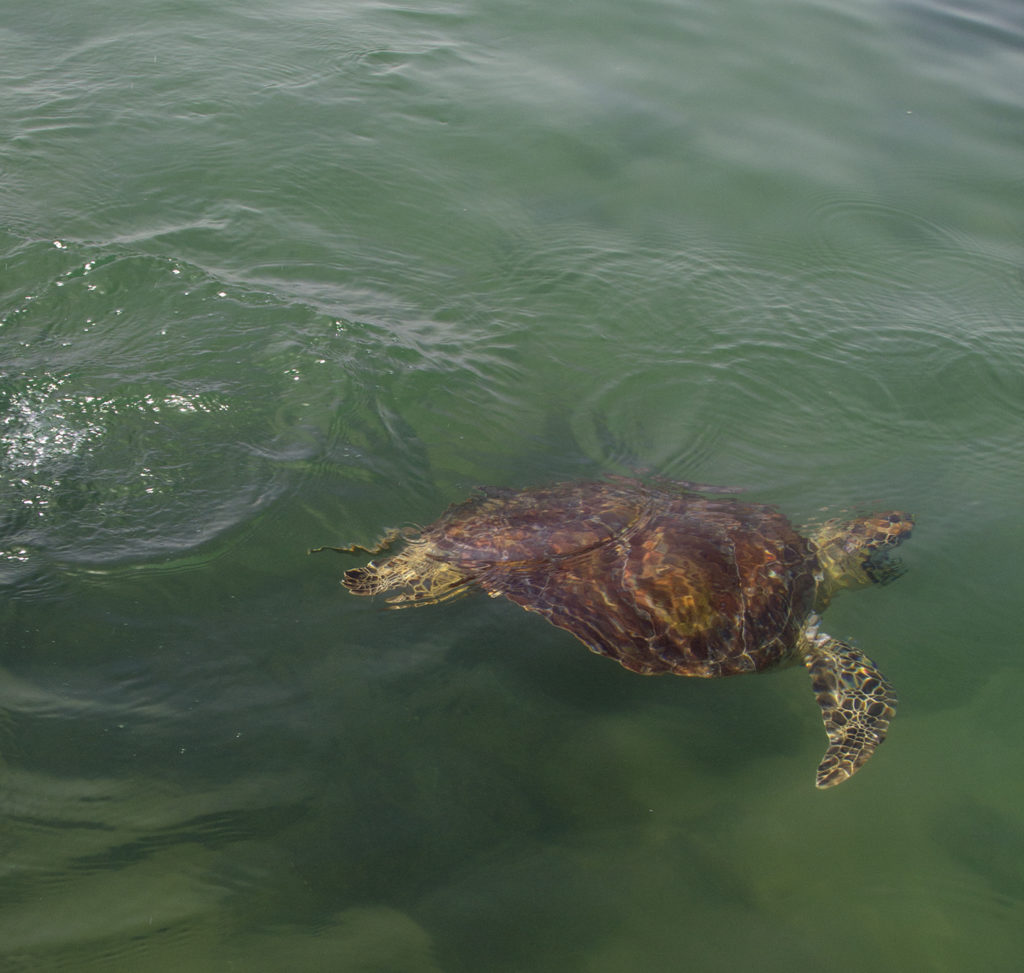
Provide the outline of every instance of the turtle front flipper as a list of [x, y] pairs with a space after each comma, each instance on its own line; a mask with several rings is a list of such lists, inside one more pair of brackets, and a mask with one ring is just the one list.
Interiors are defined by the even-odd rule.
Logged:
[[867, 761], [884, 739], [898, 702], [895, 692], [870, 658], [848, 644], [817, 631], [817, 617], [812, 617], [804, 630], [801, 640], [802, 659], [810, 674], [815, 695], [821, 710], [830, 744], [817, 770], [816, 784], [817, 788], [827, 788], [847, 780]]

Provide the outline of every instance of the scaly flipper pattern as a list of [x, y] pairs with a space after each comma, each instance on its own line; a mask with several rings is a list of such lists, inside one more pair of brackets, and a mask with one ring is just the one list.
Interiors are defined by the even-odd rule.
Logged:
[[898, 703], [895, 693], [871, 659], [850, 645], [817, 631], [817, 616], [812, 616], [802, 634], [800, 647], [822, 715], [830, 744], [817, 770], [816, 787], [823, 789], [841, 783], [853, 775], [871, 756], [884, 739]]

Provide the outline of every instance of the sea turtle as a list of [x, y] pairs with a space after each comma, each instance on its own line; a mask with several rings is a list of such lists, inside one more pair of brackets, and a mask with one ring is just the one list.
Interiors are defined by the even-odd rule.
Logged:
[[903, 512], [884, 512], [847, 520], [829, 520], [805, 538], [774, 507], [696, 491], [691, 484], [610, 479], [519, 490], [489, 488], [454, 506], [423, 530], [392, 531], [377, 547], [336, 549], [379, 554], [400, 537], [408, 542], [397, 555], [346, 571], [342, 584], [357, 596], [387, 593], [390, 607], [435, 604], [476, 588], [505, 597], [573, 634], [593, 652], [610, 657], [636, 673], [712, 677], [727, 676], [802, 662], [809, 671], [830, 744], [817, 770], [816, 787], [831, 787], [854, 775], [883, 740], [897, 704], [895, 693], [872, 661], [855, 647], [820, 632], [818, 615], [838, 589], [887, 581], [900, 572], [887, 553], [911, 533], [914, 518]]

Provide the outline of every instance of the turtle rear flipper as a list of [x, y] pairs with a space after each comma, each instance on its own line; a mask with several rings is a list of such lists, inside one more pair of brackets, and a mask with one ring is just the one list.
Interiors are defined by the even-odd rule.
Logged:
[[893, 689], [870, 658], [848, 644], [816, 631], [816, 618], [812, 618], [802, 641], [803, 661], [809, 672], [830, 744], [817, 770], [816, 787], [831, 787], [849, 778], [867, 761], [884, 739], [898, 702]]
[[464, 594], [475, 579], [473, 575], [457, 566], [430, 558], [422, 546], [414, 543], [403, 552], [379, 564], [375, 562], [345, 571], [342, 580], [343, 586], [355, 595], [388, 594], [388, 607], [398, 608], [439, 603]]

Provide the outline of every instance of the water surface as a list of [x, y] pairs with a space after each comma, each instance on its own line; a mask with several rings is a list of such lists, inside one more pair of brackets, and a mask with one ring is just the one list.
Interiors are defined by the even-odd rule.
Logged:
[[[765, 969], [1017, 969], [1024, 907], [1019, 633], [1024, 340], [1023, 20], [1018, 3], [870, 2], [441, 2], [81, 3], [61, 13], [17, 0], [0, 23], [0, 495], [0, 687], [1, 957], [9, 970], [637, 971]], [[356, 559], [305, 551], [320, 544], [369, 543], [387, 527], [427, 522], [480, 483], [514, 486], [626, 472], [740, 486], [803, 523], [841, 509], [908, 508], [919, 518], [898, 583], [838, 599], [825, 618], [829, 632], [858, 640], [898, 688], [902, 702], [887, 744], [855, 780], [825, 794], [811, 786], [825, 739], [804, 672], [713, 682], [635, 677], [513, 606], [479, 598], [404, 614], [344, 596], [336, 581]]]

